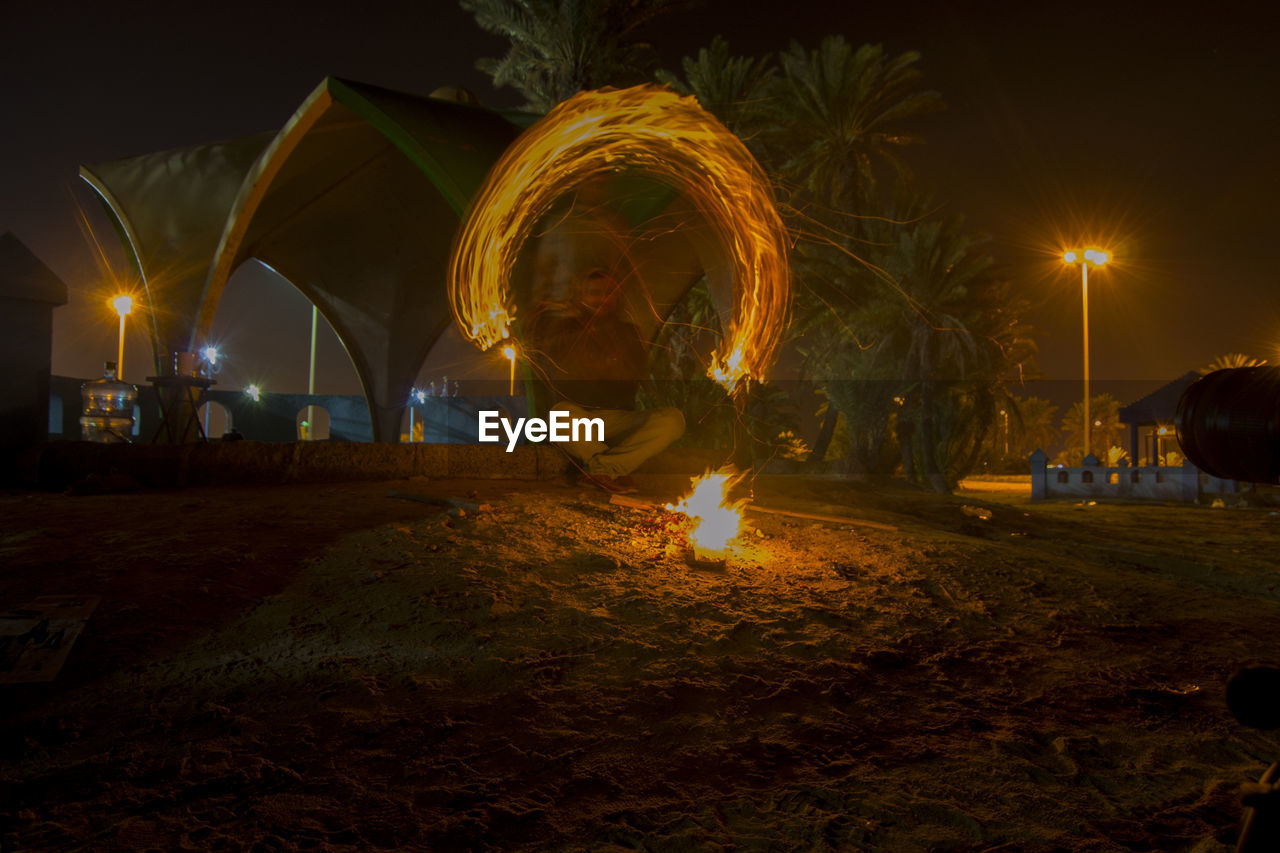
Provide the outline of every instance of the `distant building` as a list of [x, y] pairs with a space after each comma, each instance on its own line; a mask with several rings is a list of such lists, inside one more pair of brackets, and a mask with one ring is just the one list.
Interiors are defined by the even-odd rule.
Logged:
[[1177, 439], [1175, 419], [1178, 403], [1185, 390], [1201, 376], [1197, 371], [1191, 371], [1148, 394], [1137, 401], [1119, 409], [1119, 420], [1128, 426], [1131, 464], [1140, 467], [1167, 465], [1173, 467], [1180, 465], [1184, 455]]
[[0, 354], [4, 367], [4, 393], [0, 401], [0, 482], [7, 482], [15, 476], [13, 461], [20, 451], [43, 440], [50, 392], [53, 309], [67, 302], [66, 285], [11, 232], [0, 236]]

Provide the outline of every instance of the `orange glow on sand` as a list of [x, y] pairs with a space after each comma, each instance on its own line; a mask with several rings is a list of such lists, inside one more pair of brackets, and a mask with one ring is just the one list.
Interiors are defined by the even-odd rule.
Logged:
[[515, 308], [510, 289], [510, 273], [531, 230], [564, 192], [588, 179], [632, 168], [667, 184], [683, 194], [703, 214], [731, 262], [734, 273], [734, 307], [727, 333], [712, 355], [708, 374], [731, 392], [744, 377], [763, 379], [786, 327], [790, 295], [787, 232], [778, 213], [767, 177], [739, 139], [689, 97], [682, 97], [663, 87], [649, 86], [581, 92], [556, 107], [523, 133], [493, 167], [473, 200], [450, 257], [447, 286], [453, 315], [462, 334], [485, 351], [509, 339]]
[[722, 468], [714, 472], [710, 471], [692, 481], [692, 491], [675, 504], [666, 504], [666, 510], [685, 514], [692, 523], [689, 534], [697, 555], [723, 556], [730, 542], [740, 534], [744, 507], [749, 500], [745, 498], [730, 503], [728, 496], [728, 491], [742, 479], [743, 474], [735, 474], [731, 468]]

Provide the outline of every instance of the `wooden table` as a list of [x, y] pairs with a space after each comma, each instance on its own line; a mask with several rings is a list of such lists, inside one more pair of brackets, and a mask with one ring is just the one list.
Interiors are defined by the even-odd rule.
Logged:
[[199, 417], [199, 409], [209, 388], [216, 383], [210, 379], [198, 376], [159, 376], [145, 378], [154, 389], [160, 408], [160, 424], [152, 438], [154, 444], [164, 432], [168, 443], [183, 443], [195, 424], [195, 433], [200, 441], [208, 440]]

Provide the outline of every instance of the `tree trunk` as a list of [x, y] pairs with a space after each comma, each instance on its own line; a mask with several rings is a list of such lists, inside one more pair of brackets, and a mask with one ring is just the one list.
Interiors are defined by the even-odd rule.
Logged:
[[922, 448], [922, 460], [926, 482], [929, 488], [940, 494], [951, 494], [945, 476], [940, 470], [937, 460], [934, 415], [932, 368], [930, 354], [926, 345], [921, 362], [921, 408], [920, 433]]
[[848, 437], [846, 458], [844, 468], [845, 476], [851, 481], [859, 483], [868, 483], [870, 480], [868, 468], [854, 431], [851, 429]]
[[915, 433], [915, 425], [900, 412], [897, 419], [897, 434], [904, 479], [910, 483], [914, 483], [916, 478], [913, 440]]
[[824, 415], [819, 432], [807, 461], [812, 464], [824, 460], [835, 430], [839, 416], [838, 410], [828, 401], [827, 409]]

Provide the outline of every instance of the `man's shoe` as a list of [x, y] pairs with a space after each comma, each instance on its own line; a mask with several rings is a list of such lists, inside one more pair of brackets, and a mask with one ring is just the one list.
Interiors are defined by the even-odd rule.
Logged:
[[629, 494], [638, 491], [633, 487], [627, 487], [608, 475], [583, 473], [579, 479], [579, 484], [591, 485], [611, 493], [622, 494]]
[[628, 474], [614, 478], [615, 482], [633, 493], [639, 490], [636, 482], [632, 476]]

